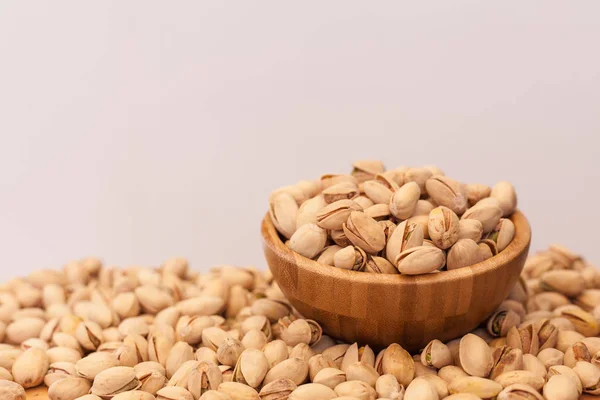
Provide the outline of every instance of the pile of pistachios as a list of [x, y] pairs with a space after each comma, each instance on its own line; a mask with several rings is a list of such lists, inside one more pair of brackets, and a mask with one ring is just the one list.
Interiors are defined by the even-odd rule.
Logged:
[[600, 394], [600, 272], [580, 257], [557, 245], [528, 259], [522, 279], [499, 309], [478, 330], [446, 343], [434, 339], [420, 353], [412, 355], [395, 343], [377, 353], [366, 344], [343, 344], [324, 334], [317, 322], [302, 317], [288, 302], [268, 271], [219, 265], [203, 275], [188, 267], [186, 259], [173, 258], [156, 268], [131, 267], [122, 269], [102, 265], [98, 259], [89, 258], [69, 263], [61, 270], [40, 270], [0, 285], [0, 400], [25, 400], [25, 389], [46, 384], [50, 400], [331, 400], [432, 400], [523, 399], [576, 400], [581, 393]]
[[448, 177], [437, 167], [410, 168], [404, 167], [386, 171], [382, 162], [364, 160], [354, 163], [351, 174], [324, 175], [317, 181], [300, 181], [296, 185], [283, 187], [273, 192], [269, 198], [271, 220], [289, 248], [303, 256], [324, 264], [350, 270], [378, 273], [415, 275], [455, 269], [475, 264], [496, 255], [507, 247], [514, 238], [516, 228], [509, 218], [518, 206], [514, 187], [509, 182], [499, 182], [492, 188], [482, 184], [465, 184]]

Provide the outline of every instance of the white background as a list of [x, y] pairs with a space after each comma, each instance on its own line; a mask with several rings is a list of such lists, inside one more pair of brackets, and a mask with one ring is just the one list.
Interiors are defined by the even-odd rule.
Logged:
[[264, 265], [258, 229], [269, 192], [276, 187], [329, 172], [345, 172], [356, 158], [381, 158], [388, 166], [437, 164], [451, 176], [469, 182], [513, 181], [518, 190], [520, 205], [533, 225], [535, 250], [560, 241], [598, 262], [600, 105], [600, 1], [488, 1], [379, 2], [347, 1], [282, 1], [118, 1], [0, 2], [0, 279], [43, 267], [58, 267], [70, 259], [93, 253], [116, 265], [155, 265], [171, 255], [186, 255], [198, 269], [219, 263]]

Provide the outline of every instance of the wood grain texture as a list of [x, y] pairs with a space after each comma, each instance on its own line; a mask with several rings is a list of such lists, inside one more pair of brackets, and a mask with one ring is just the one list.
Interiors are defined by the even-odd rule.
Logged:
[[515, 226], [515, 238], [505, 250], [496, 256], [470, 267], [419, 276], [391, 275], [350, 271], [320, 264], [291, 251], [281, 240], [268, 215], [264, 218], [262, 225], [263, 248], [267, 262], [279, 286], [295, 308], [306, 317], [318, 321], [327, 334], [350, 343], [357, 342], [379, 348], [396, 342], [413, 352], [422, 348], [431, 340], [435, 338], [445, 341], [461, 336], [475, 328], [492, 313], [506, 297], [518, 278], [527, 256], [531, 238], [531, 231], [528, 221], [522, 213], [516, 212], [511, 218]]

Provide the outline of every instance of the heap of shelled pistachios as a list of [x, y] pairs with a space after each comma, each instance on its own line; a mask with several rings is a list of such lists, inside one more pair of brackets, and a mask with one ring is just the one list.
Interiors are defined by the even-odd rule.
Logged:
[[514, 238], [516, 228], [509, 218], [517, 207], [517, 198], [513, 186], [507, 182], [499, 182], [492, 188], [482, 184], [464, 184], [444, 175], [439, 168], [432, 166], [417, 168], [402, 167], [386, 171], [381, 161], [362, 161], [354, 162], [351, 174], [324, 175], [317, 181], [301, 181], [294, 185], [281, 188], [273, 192], [269, 199], [269, 210], [271, 219], [278, 232], [284, 237], [289, 248], [306, 257], [327, 265], [358, 271], [412, 275], [436, 272], [444, 268], [454, 269], [472, 265], [489, 258], [506, 248]]
[[25, 389], [46, 384], [51, 400], [154, 400], [412, 400], [541, 399], [554, 400], [576, 400], [582, 392], [600, 394], [600, 273], [583, 259], [561, 247], [555, 246], [529, 259], [520, 282], [495, 314], [476, 331], [444, 344], [434, 339], [419, 354], [411, 355], [396, 343], [377, 353], [365, 344], [342, 344], [323, 334], [317, 322], [302, 318], [290, 305], [268, 273], [251, 268], [217, 267], [202, 275], [192, 270], [184, 259], [171, 259], [156, 269], [136, 267], [121, 269], [103, 266], [99, 260], [90, 258], [67, 264], [62, 270], [41, 270], [0, 285], [0, 400], [25, 400]]

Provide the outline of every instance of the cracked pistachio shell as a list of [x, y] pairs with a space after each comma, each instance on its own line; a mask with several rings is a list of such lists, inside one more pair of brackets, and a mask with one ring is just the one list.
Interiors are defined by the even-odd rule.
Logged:
[[295, 198], [290, 193], [282, 192], [275, 195], [270, 201], [269, 213], [272, 221], [277, 230], [287, 239], [291, 238], [296, 229], [296, 222], [298, 210], [298, 204]]
[[572, 368], [562, 365], [557, 365], [549, 368], [548, 370], [547, 379], [549, 380], [551, 376], [558, 375], [563, 375], [569, 377], [573, 382], [577, 388], [578, 394], [581, 395], [583, 391], [583, 387], [580, 379], [576, 372]]
[[359, 182], [363, 182], [367, 180], [372, 179], [378, 174], [383, 173], [385, 170], [384, 164], [378, 160], [359, 160], [351, 164], [353, 168], [351, 174]]
[[392, 344], [386, 348], [381, 360], [381, 369], [384, 374], [391, 374], [395, 376], [399, 383], [405, 386], [409, 384], [413, 380], [415, 372], [414, 361], [408, 352], [402, 348], [399, 344]]
[[556, 345], [558, 336], [558, 330], [548, 319], [539, 320], [534, 323], [534, 330], [538, 338], [539, 349], [553, 348]]
[[234, 382], [224, 382], [219, 385], [218, 390], [220, 392], [226, 394], [230, 396], [232, 400], [261, 400], [257, 391], [253, 388], [249, 386], [240, 383]]
[[512, 184], [508, 182], [503, 181], [497, 183], [491, 190], [490, 196], [498, 200], [504, 217], [512, 215], [516, 209], [517, 205], [517, 199], [516, 192]]
[[413, 223], [417, 224], [421, 226], [423, 232], [424, 240], [429, 240], [428, 223], [428, 215], [422, 215], [420, 216], [416, 216], [412, 217], [407, 220], [408, 223]]
[[165, 367], [158, 363], [153, 361], [145, 361], [147, 362], [142, 362], [138, 364], [134, 367], [135, 372], [138, 377], [143, 374], [148, 372], [154, 370], [158, 372], [163, 375], [167, 374], [166, 373]]
[[91, 393], [103, 397], [109, 397], [125, 391], [139, 389], [140, 383], [133, 368], [119, 366], [115, 367], [109, 368], [96, 375], [91, 388]]
[[[330, 204], [336, 201], [341, 200], [353, 199], [359, 196], [360, 193], [357, 185], [351, 182], [342, 182], [327, 188], [321, 192], [324, 203], [323, 208], [326, 204]], [[303, 205], [306, 203], [304, 201]], [[318, 198], [319, 196], [315, 197]]]
[[395, 188], [391, 188], [383, 182], [379, 180], [368, 180], [363, 183], [362, 187], [366, 196], [375, 204], [388, 204], [397, 185], [394, 182]]
[[515, 312], [511, 310], [499, 310], [494, 313], [488, 320], [486, 327], [489, 334], [495, 337], [502, 337], [506, 336], [508, 332], [513, 326], [517, 326], [520, 324], [521, 320], [520, 316]]
[[187, 390], [193, 395], [194, 399], [200, 398], [200, 396], [210, 390], [217, 390], [219, 385], [223, 382], [223, 375], [217, 365], [210, 362], [200, 362], [195, 364], [190, 373], [187, 385]]
[[427, 380], [422, 377], [414, 379], [407, 387], [404, 396], [404, 400], [438, 400], [439, 396], [436, 390]]
[[506, 218], [502, 218], [498, 223], [492, 232], [488, 234], [487, 238], [492, 240], [496, 243], [498, 252], [500, 252], [506, 248], [510, 244], [513, 239], [515, 235], [515, 228], [514, 224], [511, 220]]
[[257, 329], [252, 329], [244, 335], [241, 341], [246, 349], [256, 349], [261, 350], [267, 344], [268, 340], [265, 334], [261, 331]]
[[498, 207], [492, 204], [478, 204], [469, 209], [462, 215], [461, 219], [474, 219], [480, 221], [482, 225], [484, 234], [487, 234], [495, 229], [502, 216], [502, 210]]
[[569, 270], [554, 270], [544, 273], [541, 277], [541, 285], [544, 290], [558, 292], [568, 297], [576, 297], [582, 293], [585, 288], [585, 281], [582, 275], [579, 271]]
[[364, 271], [373, 273], [388, 274], [398, 274], [398, 270], [394, 267], [395, 266], [386, 259], [382, 257], [372, 256], [368, 256], [367, 261], [364, 268]]
[[262, 351], [255, 349], [246, 349], [240, 356], [233, 373], [233, 381], [245, 384], [255, 388], [259, 386], [265, 377], [269, 368], [268, 361]]
[[334, 230], [338, 230], [342, 229], [342, 225], [346, 222], [348, 218], [353, 211], [362, 211], [362, 207], [352, 200], [339, 200], [333, 203], [332, 203], [325, 207], [317, 213], [317, 225], [323, 229]]
[[311, 343], [312, 337], [312, 330], [307, 320], [301, 319], [297, 319], [288, 326], [282, 330], [281, 335], [281, 339], [289, 346], [295, 346], [300, 343], [304, 343], [307, 344]]
[[[23, 342], [20, 347], [24, 351], [32, 347], [36, 347], [41, 349], [44, 350], [48, 350], [49, 346], [48, 343], [40, 339], [35, 338], [31, 338]], [[75, 342], [76, 348], [80, 348], [78, 344], [75, 339]], [[66, 335], [69, 336], [71, 335]]]
[[467, 202], [465, 186], [457, 181], [445, 176], [436, 175], [427, 180], [425, 185], [427, 192], [435, 202], [436, 204], [447, 207], [460, 216], [467, 210]]
[[314, 224], [309, 223], [303, 225], [298, 229], [294, 233], [290, 239], [289, 244], [290, 249], [308, 258], [312, 259], [322, 252], [327, 242], [327, 234], [325, 230]]
[[280, 379], [290, 379], [298, 385], [304, 381], [308, 375], [308, 365], [305, 360], [297, 358], [290, 358], [279, 363], [269, 370], [265, 376], [263, 384], [267, 384]]
[[317, 262], [326, 265], [334, 266], [334, 257], [337, 252], [342, 249], [342, 247], [337, 245], [326, 246], [325, 248], [316, 259]]
[[263, 386], [259, 394], [261, 400], [282, 400], [287, 399], [292, 392], [298, 387], [292, 380], [288, 379], [280, 379]]
[[375, 386], [376, 392], [379, 398], [385, 398], [394, 399], [403, 398], [405, 390], [403, 386], [399, 384], [395, 377], [390, 374], [385, 374], [378, 378]]
[[217, 296], [204, 295], [180, 301], [176, 305], [182, 315], [190, 315], [209, 316], [218, 314], [222, 311], [225, 304], [224, 299]]
[[448, 389], [451, 394], [460, 393], [469, 393], [486, 399], [495, 397], [501, 392], [503, 388], [499, 383], [489, 379], [475, 376], [470, 376], [459, 378], [450, 383]]
[[543, 388], [543, 395], [545, 400], [578, 400], [579, 396], [576, 385], [569, 377], [562, 375], [555, 375], [550, 377], [548, 381]]
[[493, 366], [493, 357], [491, 349], [485, 341], [479, 337], [473, 334], [466, 334], [460, 341], [459, 353], [460, 363], [463, 369], [470, 375], [477, 377], [488, 377]]
[[336, 386], [334, 390], [338, 397], [348, 396], [358, 398], [362, 400], [374, 400], [377, 398], [377, 394], [373, 388], [364, 382], [360, 381], [347, 381], [341, 383]]
[[562, 364], [569, 367], [573, 368], [579, 361], [591, 362], [592, 356], [589, 351], [587, 347], [583, 342], [577, 342], [570, 346], [564, 354], [564, 356]]
[[574, 325], [576, 331], [586, 337], [593, 337], [598, 336], [600, 329], [598, 322], [594, 317], [594, 316], [578, 307], [574, 306], [558, 311], [558, 316], [566, 318]]
[[501, 374], [512, 371], [524, 369], [523, 364], [523, 352], [519, 349], [513, 349], [507, 346], [503, 346], [494, 349], [492, 353], [493, 359], [494, 360], [492, 369], [490, 373], [490, 379], [494, 379]]
[[465, 377], [469, 375], [460, 367], [453, 365], [449, 365], [441, 368], [438, 372], [438, 376], [444, 380], [448, 383], [450, 383], [456, 379], [461, 377]]
[[323, 174], [320, 179], [320, 185], [323, 191], [324, 190], [329, 187], [342, 182], [351, 182], [358, 185], [358, 180], [354, 176], [346, 174]]
[[49, 387], [51, 384], [60, 379], [71, 376], [77, 377], [78, 375], [74, 364], [66, 362], [57, 362], [50, 365], [46, 374], [44, 378], [44, 384]]
[[355, 380], [364, 382], [368, 384], [373, 387], [375, 387], [376, 382], [380, 375], [375, 369], [372, 365], [364, 362], [355, 362], [347, 367], [345, 372], [346, 374], [346, 379], [349, 381]]
[[308, 359], [309, 373], [309, 380], [313, 381], [318, 373], [325, 368], [334, 368], [339, 369], [337, 364], [333, 361], [329, 359], [324, 357], [323, 354], [318, 354]]
[[585, 336], [578, 332], [571, 330], [567, 331], [559, 331], [557, 337], [556, 349], [557, 349], [565, 353], [567, 349], [575, 343], [584, 339], [585, 339]]
[[433, 367], [439, 369], [445, 366], [452, 364], [452, 355], [449, 348], [445, 344], [438, 340], [434, 339], [428, 343], [422, 352], [420, 356], [420, 360], [422, 364], [429, 367]]
[[339, 384], [346, 381], [346, 373], [336, 368], [327, 367], [320, 370], [314, 377], [311, 381], [315, 383], [323, 384], [328, 387], [333, 389]]
[[175, 372], [183, 363], [187, 361], [194, 360], [194, 352], [192, 347], [188, 344], [184, 342], [177, 342], [171, 349], [166, 360], [165, 366], [167, 378], [170, 378]]
[[513, 348], [517, 348], [522, 350], [524, 354], [530, 354], [537, 355], [539, 348], [539, 341], [538, 336], [534, 330], [533, 325], [529, 325], [522, 328], [518, 328], [515, 326], [509, 329], [506, 339], [507, 339], [507, 345]]
[[459, 218], [453, 211], [448, 208], [443, 206], [440, 206], [433, 209], [429, 215], [428, 226], [429, 235], [434, 244], [441, 249], [448, 249], [457, 242], [459, 233]]
[[40, 385], [43, 381], [49, 367], [50, 362], [48, 357], [43, 349], [35, 348], [30, 348], [16, 358], [11, 371], [15, 382], [26, 388], [34, 387]]
[[136, 296], [133, 292], [125, 292], [123, 293], [119, 293], [113, 300], [112, 304], [113, 308], [121, 318], [127, 318], [137, 316], [140, 312], [141, 308], [138, 300]]
[[300, 343], [293, 347], [291, 351], [289, 351], [289, 358], [299, 358], [304, 360], [308, 362], [308, 361], [311, 357], [315, 355], [315, 353], [308, 344], [302, 343]]
[[398, 255], [402, 252], [411, 248], [423, 245], [424, 234], [421, 225], [404, 221], [395, 228], [388, 240], [386, 247], [386, 256], [387, 260], [394, 264]]
[[41, 331], [45, 324], [43, 319], [35, 317], [25, 317], [14, 321], [7, 325], [5, 332], [5, 340], [10, 343], [19, 344], [28, 339], [39, 337]]
[[[121, 321], [118, 328], [120, 334], [124, 337], [130, 334], [136, 334], [144, 336], [148, 336], [149, 330], [148, 323], [141, 317], [131, 317], [125, 319]], [[85, 322], [79, 325], [78, 329], [85, 324]]]
[[14, 382], [6, 380], [0, 380], [0, 398], [10, 400], [26, 400], [26, 394], [24, 388], [18, 384]]
[[141, 362], [148, 361], [148, 344], [147, 340], [143, 337], [139, 335], [135, 334], [127, 335], [123, 340], [123, 344], [128, 347], [129, 347], [133, 350], [135, 354], [136, 364]]
[[490, 242], [493, 243], [491, 240], [485, 240], [478, 243], [478, 244], [480, 255], [481, 260], [486, 260], [492, 257], [497, 254], [497, 249], [495, 245], [491, 245]]
[[148, 358], [150, 361], [154, 361], [158, 362], [164, 366], [166, 365], [166, 361], [171, 350], [174, 344], [170, 337], [161, 331], [157, 331], [150, 334], [148, 338]]
[[600, 304], [600, 289], [587, 289], [582, 292], [575, 300], [574, 298], [574, 303], [583, 309], [589, 312], [591, 311]]
[[316, 383], [309, 383], [297, 387], [288, 397], [289, 400], [329, 400], [334, 398], [338, 395], [330, 388], [324, 385]]
[[457, 269], [476, 264], [482, 260], [478, 245], [473, 240], [467, 239], [461, 239], [452, 246], [448, 252], [447, 259], [447, 264], [448, 270]]
[[418, 200], [416, 204], [412, 214], [411, 213], [411, 217], [415, 216], [426, 215], [428, 216], [430, 213], [435, 207], [430, 201], [426, 200]]
[[183, 315], [178, 321], [176, 325], [176, 332], [178, 339], [186, 342], [191, 345], [196, 345], [201, 342], [204, 329], [213, 327], [215, 323], [209, 316], [189, 316]]
[[224, 341], [228, 336], [226, 332], [222, 329], [218, 327], [211, 326], [203, 329], [202, 334], [202, 346], [207, 347], [215, 351], [217, 351], [218, 348]]
[[75, 399], [88, 394], [91, 386], [91, 383], [86, 379], [74, 377], [67, 377], [67, 378], [56, 381], [48, 388], [48, 396], [50, 400], [62, 400]]
[[75, 336], [80, 345], [85, 349], [89, 351], [93, 351], [97, 349], [99, 345], [103, 342], [103, 338], [102, 329], [98, 324], [92, 321], [84, 321], [79, 324], [75, 331]]
[[353, 199], [353, 201], [354, 201], [358, 204], [365, 210], [375, 204], [372, 200], [365, 196], [361, 195]]
[[594, 394], [600, 394], [600, 368], [597, 367], [589, 362], [583, 361], [579, 361], [573, 368], [573, 370], [579, 377], [582, 384], [583, 390], [585, 393]]
[[187, 387], [187, 386], [192, 370], [199, 365], [200, 362], [194, 360], [190, 360], [183, 363], [168, 381], [166, 386], [172, 386]]
[[499, 400], [544, 400], [537, 390], [528, 385], [524, 384], [516, 383], [505, 387], [498, 395], [496, 399]]
[[305, 201], [298, 210], [296, 218], [296, 229], [298, 229], [302, 226], [306, 224], [317, 224], [317, 214], [331, 202], [327, 202], [322, 195], [318, 195]]
[[481, 200], [490, 196], [491, 192], [491, 188], [489, 186], [482, 184], [468, 184], [465, 188], [468, 202], [469, 206], [473, 206]]
[[[101, 371], [114, 367], [119, 366], [119, 362], [113, 353], [105, 352], [94, 352], [83, 358], [75, 363], [75, 369], [80, 376], [90, 380], [93, 380]], [[52, 364], [52, 365], [61, 364], [61, 363]]]
[[352, 246], [348, 246], [336, 252], [334, 256], [334, 266], [338, 268], [346, 269], [350, 270], [359, 271], [363, 271], [367, 261], [367, 256], [364, 250], [358, 247]]
[[340, 230], [331, 230], [330, 233], [331, 238], [337, 246], [344, 247], [351, 245], [352, 244], [348, 238], [346, 236], [343, 230], [339, 229]]
[[385, 235], [382, 227], [374, 219], [359, 211], [353, 211], [346, 222], [341, 226], [347, 238], [356, 246], [371, 254], [375, 254], [382, 250], [386, 244], [385, 239]]
[[149, 313], [154, 314], [170, 306], [174, 305], [175, 302], [172, 296], [166, 291], [154, 286], [147, 285], [138, 287], [135, 289], [135, 293], [142, 307], [142, 309]]
[[425, 380], [434, 388], [438, 395], [441, 400], [447, 397], [449, 393], [448, 390], [448, 385], [446, 381], [439, 377], [435, 374], [428, 374], [421, 377], [420, 378]]
[[262, 298], [255, 301], [252, 305], [251, 310], [254, 315], [263, 315], [267, 317], [272, 323], [291, 314], [291, 306], [285, 301], [266, 299]]
[[522, 354], [522, 365], [523, 365], [522, 369], [529, 371], [543, 378], [546, 378], [547, 371], [545, 366], [537, 357], [530, 354]]
[[404, 220], [410, 217], [413, 213], [421, 195], [421, 191], [418, 184], [415, 182], [408, 182], [394, 192], [389, 201], [389, 205], [390, 213], [395, 217], [401, 220]]
[[527, 385], [537, 390], [541, 390], [545, 382], [545, 379], [531, 372], [523, 370], [517, 370], [513, 371], [506, 372], [496, 377], [494, 380], [502, 385], [503, 389], [514, 384], [520, 384]]
[[283, 340], [273, 340], [265, 345], [262, 351], [267, 359], [270, 368], [283, 361], [288, 358], [288, 353], [287, 346]]
[[445, 253], [441, 249], [425, 246], [416, 246], [408, 249], [402, 252], [396, 257], [395, 264], [398, 270], [401, 274], [414, 275], [422, 274], [435, 271], [443, 267], [446, 261]]
[[193, 395], [187, 390], [181, 387], [173, 386], [167, 386], [157, 391], [156, 396], [156, 400], [194, 400]]

